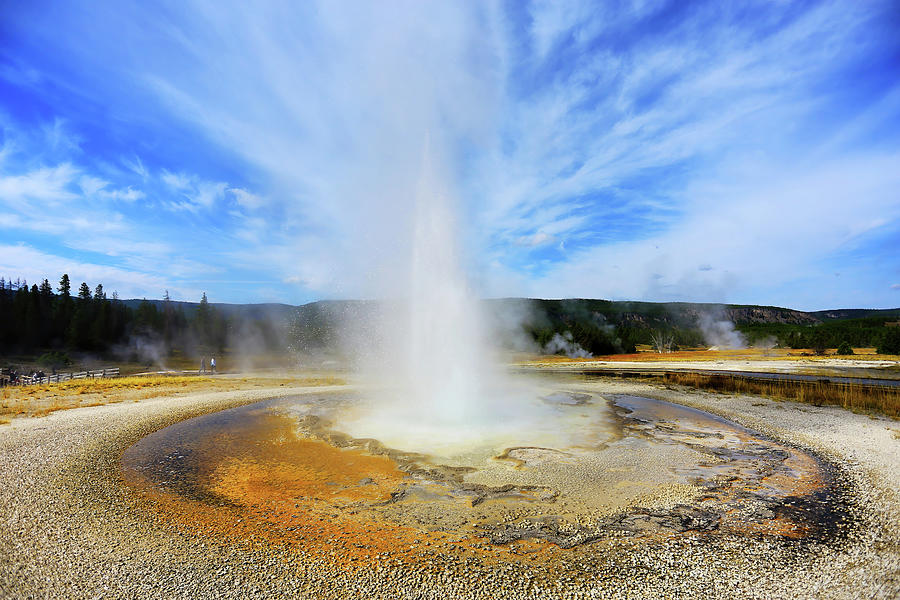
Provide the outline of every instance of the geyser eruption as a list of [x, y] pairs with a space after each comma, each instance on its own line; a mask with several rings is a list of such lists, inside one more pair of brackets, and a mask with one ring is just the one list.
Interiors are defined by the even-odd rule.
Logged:
[[483, 406], [487, 354], [484, 350], [479, 306], [466, 280], [456, 239], [456, 222], [450, 195], [440, 186], [427, 143], [422, 172], [416, 190], [408, 305], [409, 324], [405, 379], [401, 384], [407, 411], [428, 422], [460, 425], [465, 420], [477, 419], [476, 410]]
[[459, 208], [436, 155], [426, 141], [417, 182], [412, 191], [409, 254], [399, 259], [406, 266], [407, 290], [401, 302], [388, 304], [387, 309], [402, 307], [400, 315], [385, 314], [381, 328], [385, 341], [375, 377], [379, 384], [370, 393], [372, 401], [347, 415], [340, 427], [355, 437], [372, 437], [399, 449], [451, 454], [458, 449], [497, 445], [498, 436], [507, 439], [516, 429], [520, 435], [527, 416], [541, 411], [528, 411], [520, 398], [528, 397], [533, 405], [536, 394], [517, 394], [515, 385], [505, 374], [487, 343], [485, 322], [480, 301], [469, 284], [464, 267], [465, 256], [459, 241]]

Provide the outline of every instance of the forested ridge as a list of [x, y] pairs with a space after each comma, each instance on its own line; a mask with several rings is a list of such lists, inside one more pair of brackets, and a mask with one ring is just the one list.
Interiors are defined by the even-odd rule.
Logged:
[[[283, 304], [211, 304], [204, 293], [198, 303], [172, 301], [166, 291], [161, 300], [120, 300], [115, 292], [108, 294], [101, 282], [92, 288], [84, 281], [75, 290], [67, 274], [62, 276], [55, 286], [47, 279], [31, 285], [25, 281], [0, 278], [0, 355], [36, 355], [46, 352], [74, 352], [137, 360], [179, 352], [188, 355], [229, 350], [249, 353], [296, 350], [307, 353], [337, 349], [340, 327], [345, 326], [351, 313], [357, 320], [375, 312], [379, 303], [368, 301], [319, 301], [297, 307]], [[498, 324], [495, 339], [508, 348], [539, 352], [599, 355], [634, 352], [637, 345], [652, 345], [665, 338], [670, 349], [718, 345], [723, 334], [732, 343], [773, 347], [807, 348], [819, 352], [834, 348], [875, 347], [884, 354], [900, 354], [900, 309], [879, 310], [851, 309], [809, 312], [770, 306], [632, 302], [585, 299], [548, 300], [511, 298], [484, 301], [488, 313]]]
[[538, 299], [501, 299], [487, 302], [497, 304], [493, 311], [499, 313], [511, 306], [523, 316], [522, 327], [541, 348], [557, 351], [560, 344], [552, 344], [562, 336], [594, 355], [633, 352], [636, 345], [654, 345], [661, 337], [669, 340], [671, 349], [710, 346], [754, 346], [810, 349], [816, 352], [851, 347], [872, 347], [884, 354], [900, 354], [900, 309], [853, 309], [807, 312], [781, 307], [749, 305], [723, 305], [679, 302], [669, 303], [614, 301], [591, 299], [542, 300]]
[[129, 354], [145, 354], [148, 346], [156, 347], [155, 352], [167, 353], [177, 349], [186, 352], [201, 350], [223, 350], [226, 343], [229, 323], [219, 311], [210, 305], [204, 292], [197, 309], [188, 319], [181, 304], [170, 301], [167, 291], [161, 303], [141, 300], [132, 308], [133, 301], [121, 301], [115, 292], [108, 294], [100, 282], [93, 288], [83, 281], [74, 293], [68, 274], [63, 274], [55, 289], [46, 278], [39, 284], [28, 285], [27, 281], [0, 279], [0, 349], [4, 355], [35, 353], [41, 351], [64, 351], [87, 352], [103, 355], [112, 352], [124, 358], [133, 358]]

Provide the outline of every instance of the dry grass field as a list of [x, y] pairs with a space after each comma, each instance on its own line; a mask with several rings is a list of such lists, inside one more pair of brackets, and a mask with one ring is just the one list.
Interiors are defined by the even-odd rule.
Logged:
[[622, 363], [623, 368], [654, 368], [660, 371], [673, 370], [665, 375], [667, 382], [726, 393], [753, 394], [780, 400], [790, 400], [817, 405], [835, 405], [858, 412], [878, 413], [900, 419], [900, 388], [875, 387], [850, 383], [846, 384], [811, 381], [763, 381], [722, 374], [700, 374], [678, 371], [691, 369], [763, 371], [874, 378], [897, 379], [900, 372], [900, 355], [878, 355], [874, 348], [854, 348], [854, 354], [847, 356], [836, 355], [833, 350], [817, 356], [811, 349], [760, 349], [720, 350], [696, 349], [660, 354], [644, 346], [638, 353], [581, 358], [570, 358], [563, 356], [520, 356], [517, 363], [524, 366], [551, 368], [555, 366], [591, 369], [592, 362], [599, 368], [613, 368], [610, 364]]
[[[131, 360], [119, 357], [115, 358], [104, 358], [89, 354], [72, 353], [70, 357], [72, 362], [66, 366], [57, 368], [61, 372], [78, 372], [118, 366], [122, 375], [145, 374], [149, 372], [166, 371], [197, 373], [200, 366], [200, 356], [187, 356], [179, 351], [174, 352], [155, 361]], [[227, 351], [220, 353], [214, 353], [219, 373], [251, 371], [269, 369], [296, 370], [298, 363], [298, 358], [292, 354], [271, 352], [248, 355]], [[13, 354], [0, 356], [0, 366], [14, 368], [20, 373], [28, 373], [39, 370], [50, 371], [48, 367], [39, 363], [35, 355], [17, 355]], [[209, 355], [204, 356], [208, 364]]]
[[184, 376], [154, 375], [99, 379], [82, 379], [44, 385], [7, 387], [0, 389], [0, 423], [9, 423], [10, 418], [19, 416], [38, 417], [60, 410], [122, 402], [136, 402], [155, 397], [179, 395], [198, 392], [230, 391], [268, 387], [295, 386], [343, 385], [345, 381], [331, 373], [305, 373], [297, 376], [278, 375], [216, 376]]
[[836, 405], [855, 412], [878, 413], [895, 418], [900, 418], [900, 388], [875, 387], [856, 384], [842, 384], [811, 381], [768, 381], [750, 380], [725, 374], [667, 373], [665, 377], [666, 381], [681, 385], [728, 393], [753, 394], [779, 400], [790, 400], [811, 404], [815, 406]]
[[[192, 374], [191, 363], [181, 360], [177, 366], [185, 369], [181, 374], [151, 374], [135, 375], [136, 364], [124, 370], [129, 376], [106, 379], [84, 379], [44, 385], [0, 388], [0, 424], [8, 423], [11, 418], [22, 416], [39, 417], [59, 410], [121, 402], [134, 402], [161, 396], [174, 396], [198, 392], [226, 391], [297, 385], [337, 385], [346, 383], [340, 376], [331, 371], [297, 373], [274, 368], [269, 375], [259, 371], [246, 375], [227, 375], [207, 376]], [[854, 411], [873, 411], [900, 418], [900, 391], [849, 385], [829, 385], [816, 382], [758, 382], [720, 375], [697, 375], [679, 373], [668, 375], [667, 379], [672, 383], [732, 393], [751, 393], [779, 399], [787, 399], [816, 404], [838, 405]], [[845, 359], [848, 367], [853, 367], [853, 361], [895, 361], [900, 366], [900, 357], [879, 355], [872, 348], [854, 348], [854, 356], [842, 357], [829, 353], [817, 356], [810, 350], [795, 349], [689, 350], [660, 354], [643, 347], [638, 353], [573, 359], [562, 356], [519, 356], [517, 363], [543, 367], [580, 363], [588, 366], [593, 362], [634, 363], [696, 363], [701, 369], [704, 363], [738, 363], [742, 361], [771, 361], [773, 366], [790, 361], [801, 361], [812, 366], [821, 362]], [[263, 356], [257, 365], [274, 366], [277, 361]]]
[[551, 362], [562, 363], [600, 361], [607, 362], [700, 362], [738, 360], [770, 360], [774, 361], [801, 360], [815, 361], [841, 359], [852, 360], [889, 360], [900, 361], [900, 355], [878, 355], [875, 348], [853, 348], [854, 355], [844, 356], [835, 354], [835, 349], [831, 349], [820, 355], [809, 349], [771, 348], [752, 348], [732, 350], [712, 350], [704, 348], [690, 349], [661, 354], [654, 351], [648, 346], [639, 346], [637, 353], [596, 356], [589, 358], [571, 358], [557, 355], [539, 357], [540, 362]]

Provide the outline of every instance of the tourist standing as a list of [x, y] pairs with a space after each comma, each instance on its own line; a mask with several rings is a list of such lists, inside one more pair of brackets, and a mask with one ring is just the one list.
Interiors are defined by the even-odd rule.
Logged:
[[216, 372], [216, 361], [214, 357], [210, 357], [210, 369], [211, 373], [215, 374]]
[[205, 373], [206, 369], [206, 360], [205, 358], [201, 358], [199, 373]]

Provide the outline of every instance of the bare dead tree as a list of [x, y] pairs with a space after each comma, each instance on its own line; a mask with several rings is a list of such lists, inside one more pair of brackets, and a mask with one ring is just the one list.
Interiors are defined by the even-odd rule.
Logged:
[[660, 330], [653, 330], [651, 333], [651, 339], [654, 347], [658, 353], [670, 353], [674, 344], [674, 336], [671, 332], [667, 332]]

